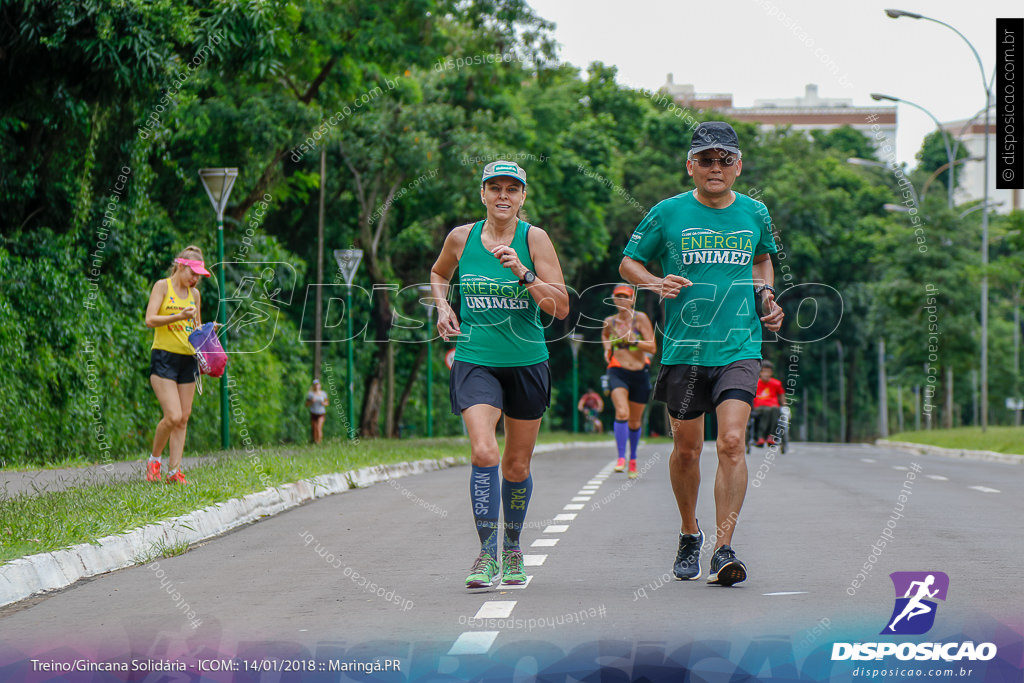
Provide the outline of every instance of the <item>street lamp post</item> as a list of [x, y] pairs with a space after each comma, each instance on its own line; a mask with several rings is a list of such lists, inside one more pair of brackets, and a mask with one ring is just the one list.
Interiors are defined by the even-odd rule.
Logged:
[[987, 272], [989, 260], [988, 255], [988, 236], [989, 172], [990, 112], [992, 95], [981, 59], [973, 44], [958, 30], [945, 22], [919, 14], [893, 9], [885, 9], [887, 16], [894, 19], [905, 17], [915, 19], [924, 19], [942, 25], [956, 33], [968, 46], [974, 55], [980, 69], [985, 96], [984, 174], [983, 203], [986, 207], [982, 216], [982, 240], [981, 255], [982, 269], [981, 292], [981, 424], [983, 433], [987, 430], [988, 422], [988, 276]]
[[334, 254], [340, 271], [347, 284], [345, 313], [347, 322], [347, 391], [348, 405], [349, 439], [354, 441], [355, 437], [354, 393], [353, 332], [352, 298], [351, 291], [355, 273], [362, 259], [363, 251], [356, 249], [335, 249]]
[[579, 401], [578, 382], [578, 352], [583, 339], [582, 335], [578, 333], [572, 333], [569, 338], [573, 358], [572, 373], [573, 398], [572, 401], [572, 416], [573, 414], [572, 427], [573, 433], [578, 433], [579, 429], [579, 413], [577, 406]]
[[[219, 339], [224, 346], [226, 330], [225, 275], [223, 225], [223, 215], [238, 173], [238, 168], [206, 168], [199, 170], [200, 178], [217, 215], [217, 242], [219, 267], [218, 274], [219, 299], [217, 319], [220, 324]], [[222, 448], [226, 450], [230, 447], [229, 428], [228, 372], [225, 367], [221, 380], [220, 402], [221, 412], [221, 428]]]
[[[432, 337], [434, 333], [433, 320], [434, 304], [432, 300], [428, 298], [420, 300], [426, 309], [428, 318], [427, 331], [427, 336], [426, 401], [426, 410], [427, 418], [426, 433], [427, 437], [433, 437], [432, 400], [432, 363], [433, 359], [432, 350]], [[418, 289], [429, 294], [432, 291], [430, 285], [421, 285]]]
[[880, 101], [889, 101], [897, 103], [903, 103], [918, 109], [928, 115], [936, 125], [942, 137], [947, 158], [947, 163], [950, 170], [947, 180], [947, 190], [948, 194], [947, 205], [950, 210], [953, 206], [953, 197], [955, 185], [953, 165], [955, 165], [955, 160], [948, 136], [942, 125], [934, 115], [928, 110], [922, 106], [910, 101], [900, 98], [878, 93], [870, 93], [873, 100]]

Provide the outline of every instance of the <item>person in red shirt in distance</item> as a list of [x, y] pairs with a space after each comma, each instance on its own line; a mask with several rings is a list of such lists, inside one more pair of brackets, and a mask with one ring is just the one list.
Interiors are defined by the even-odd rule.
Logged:
[[772, 445], [776, 443], [774, 433], [778, 424], [782, 407], [786, 406], [785, 393], [782, 383], [777, 379], [773, 377], [773, 364], [765, 359], [762, 363], [753, 405], [753, 415], [755, 423], [754, 432], [756, 439], [756, 446]]

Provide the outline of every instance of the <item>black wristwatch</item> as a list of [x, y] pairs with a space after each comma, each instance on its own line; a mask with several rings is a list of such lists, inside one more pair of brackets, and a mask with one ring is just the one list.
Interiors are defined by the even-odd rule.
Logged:
[[759, 287], [755, 287], [754, 292], [756, 294], [761, 294], [764, 290], [768, 290], [774, 295], [776, 295], [776, 290], [770, 285], [765, 284]]
[[527, 269], [523, 276], [520, 280], [519, 285], [530, 285], [536, 280], [536, 276], [534, 272], [528, 269]]

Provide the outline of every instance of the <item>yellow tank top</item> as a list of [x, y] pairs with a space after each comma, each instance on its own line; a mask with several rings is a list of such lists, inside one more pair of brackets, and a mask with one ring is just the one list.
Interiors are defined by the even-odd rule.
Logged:
[[[188, 336], [195, 328], [195, 323], [193, 319], [174, 322], [156, 329], [152, 348], [162, 350], [181, 355], [195, 355], [195, 349], [188, 340]], [[158, 311], [158, 315], [173, 315], [179, 313], [187, 307], [196, 305], [191, 288], [188, 292], [187, 298], [182, 299], [175, 290], [171, 278], [167, 278], [167, 291]]]

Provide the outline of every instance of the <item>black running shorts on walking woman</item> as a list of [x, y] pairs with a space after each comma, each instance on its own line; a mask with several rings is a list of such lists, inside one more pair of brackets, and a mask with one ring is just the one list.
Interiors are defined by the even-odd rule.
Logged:
[[466, 409], [474, 405], [485, 404], [498, 408], [512, 419], [528, 420], [539, 419], [550, 404], [550, 372], [548, 360], [533, 365], [509, 367], [490, 367], [459, 361], [453, 363], [450, 379], [450, 399], [453, 414], [460, 415]]
[[637, 370], [630, 370], [620, 367], [608, 368], [607, 373], [609, 380], [609, 388], [611, 392], [618, 388], [625, 388], [628, 392], [628, 401], [636, 403], [647, 403], [651, 393], [651, 385], [649, 372], [647, 367]]
[[150, 375], [154, 375], [174, 381], [178, 384], [186, 384], [195, 383], [196, 377], [199, 373], [197, 359], [193, 356], [173, 353], [160, 349], [151, 349], [151, 356]]
[[671, 416], [677, 419], [687, 420], [694, 419], [705, 413], [713, 412], [722, 401], [730, 399], [742, 400], [752, 406], [761, 365], [760, 359], [744, 359], [719, 367], [709, 367], [683, 364], [662, 366], [657, 377], [654, 395], [655, 400], [665, 402]]

